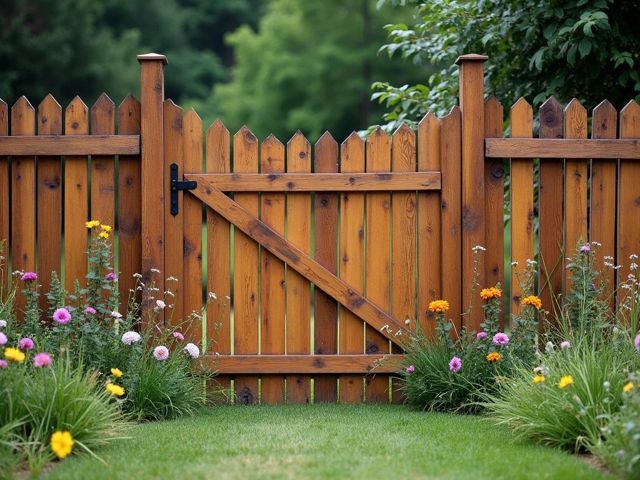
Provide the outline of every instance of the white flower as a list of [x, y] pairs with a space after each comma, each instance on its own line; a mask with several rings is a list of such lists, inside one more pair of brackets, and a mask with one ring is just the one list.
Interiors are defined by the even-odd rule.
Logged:
[[411, 321], [408, 317], [405, 321], [405, 325], [410, 325]]
[[217, 300], [217, 296], [215, 292], [209, 292], [208, 295], [209, 299], [212, 300]]
[[472, 251], [476, 253], [480, 251], [486, 251], [486, 248], [480, 245], [477, 245], [472, 248]]
[[0, 322], [0, 328], [5, 328], [7, 325], [7, 321], [3, 319], [1, 319]]
[[122, 314], [117, 311], [112, 311], [110, 315], [114, 318], [116, 319], [120, 319], [122, 318]]
[[191, 358], [196, 359], [200, 356], [200, 352], [199, 347], [192, 343], [189, 343], [185, 345], [184, 350]]
[[141, 338], [140, 334], [134, 331], [129, 331], [124, 333], [121, 340], [124, 344], [129, 345], [139, 342]]
[[134, 273], [133, 276], [135, 278], [140, 279], [142, 278], [142, 274], [138, 273]]
[[160, 273], [160, 270], [155, 268], [151, 268], [150, 271], [154, 273]]
[[560, 343], [560, 348], [562, 349], [566, 349], [570, 348], [571, 345], [569, 341], [564, 341]]
[[154, 348], [153, 353], [154, 358], [159, 361], [164, 361], [168, 359], [169, 355], [169, 351], [167, 347], [165, 346], [161, 345]]
[[165, 302], [161, 300], [156, 300], [156, 306], [160, 309], [164, 309], [166, 306]]
[[545, 351], [548, 353], [550, 353], [554, 351], [554, 344], [550, 341], [546, 343]]

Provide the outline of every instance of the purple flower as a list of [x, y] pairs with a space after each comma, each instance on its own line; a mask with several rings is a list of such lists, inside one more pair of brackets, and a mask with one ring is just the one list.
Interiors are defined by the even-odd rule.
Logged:
[[153, 356], [159, 361], [164, 361], [168, 359], [169, 355], [169, 351], [167, 347], [162, 345], [155, 347], [153, 351]]
[[493, 344], [498, 345], [507, 345], [509, 342], [509, 337], [505, 334], [501, 332], [498, 332], [493, 338], [492, 340]]
[[52, 361], [51, 357], [48, 353], [44, 352], [43, 352], [36, 354], [33, 359], [33, 365], [36, 367], [46, 367], [51, 365]]
[[27, 337], [19, 339], [19, 348], [22, 350], [30, 350], [34, 348], [34, 343], [32, 339]]
[[141, 335], [134, 331], [129, 331], [124, 333], [121, 340], [124, 344], [129, 345], [139, 342], [141, 339]]
[[116, 274], [114, 272], [110, 272], [106, 274], [105, 279], [107, 281], [114, 282], [117, 278]]
[[94, 315], [97, 313], [96, 309], [90, 306], [87, 306], [84, 311], [85, 314]]
[[8, 341], [8, 339], [6, 335], [2, 332], [0, 332], [0, 345], [5, 345]]
[[635, 338], [635, 339], [634, 343], [637, 350], [640, 351], [640, 334], [638, 334]]
[[564, 341], [560, 343], [560, 348], [562, 349], [566, 349], [570, 348], [571, 345], [569, 341]]
[[34, 272], [26, 272], [21, 276], [21, 280], [24, 281], [33, 281], [37, 280], [37, 274]]
[[59, 324], [68, 324], [71, 319], [71, 315], [69, 311], [65, 308], [58, 308], [54, 313], [52, 319]]
[[459, 357], [455, 356], [450, 360], [449, 365], [449, 369], [452, 373], [456, 373], [461, 370], [462, 366], [462, 361]]
[[406, 371], [409, 375], [410, 374], [414, 373], [416, 369], [414, 365], [410, 365], [406, 367]]
[[8, 364], [6, 360], [2, 359], [0, 359], [0, 369], [4, 369], [8, 367]]
[[200, 356], [200, 351], [198, 347], [194, 344], [193, 343], [189, 343], [185, 345], [184, 350], [191, 358], [196, 359]]
[[179, 340], [180, 341], [184, 341], [185, 338], [184, 338], [183, 334], [177, 331], [172, 333], [173, 337]]
[[481, 331], [476, 334], [476, 340], [481, 340], [487, 337], [487, 333], [483, 331]]
[[586, 244], [585, 244], [581, 246], [579, 250], [581, 254], [582, 253], [589, 253], [591, 250], [590, 245]]

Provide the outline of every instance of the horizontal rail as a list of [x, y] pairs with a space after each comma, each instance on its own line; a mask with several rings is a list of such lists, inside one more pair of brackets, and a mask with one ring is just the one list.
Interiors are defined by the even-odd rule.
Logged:
[[441, 172], [404, 172], [402, 173], [293, 173], [271, 174], [184, 174], [186, 179], [195, 181], [206, 180], [217, 189], [226, 192], [306, 192], [329, 191], [400, 191], [441, 190]]
[[140, 151], [140, 135], [71, 135], [67, 136], [59, 135], [42, 135], [40, 136], [0, 136], [0, 156], [34, 156], [43, 155], [52, 156], [75, 155], [138, 155]]
[[485, 156], [489, 158], [557, 158], [588, 159], [592, 158], [601, 159], [640, 159], [640, 140], [634, 139], [550, 139], [528, 138], [485, 138]]
[[203, 358], [205, 365], [221, 374], [322, 374], [395, 373], [400, 370], [403, 356], [398, 354], [382, 355], [375, 355], [208, 355]]

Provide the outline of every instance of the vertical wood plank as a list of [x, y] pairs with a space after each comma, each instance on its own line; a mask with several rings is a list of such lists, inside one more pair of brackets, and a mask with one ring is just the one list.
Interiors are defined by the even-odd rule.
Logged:
[[[80, 286], [86, 286], [87, 260], [86, 256], [88, 232], [85, 225], [89, 215], [88, 178], [88, 157], [80, 156], [66, 156], [65, 160], [64, 179], [64, 237], [65, 286], [69, 290], [73, 289], [75, 280], [79, 281]], [[66, 108], [65, 115], [65, 135], [89, 135], [89, 123], [88, 108], [79, 97], [75, 97]]]
[[[363, 292], [364, 282], [363, 274], [364, 260], [364, 213], [365, 203], [364, 194], [356, 193], [342, 192], [340, 208], [340, 265], [339, 269], [340, 277], [359, 291]], [[364, 324], [360, 319], [344, 308], [339, 309], [339, 354], [362, 354], [364, 350]], [[365, 147], [364, 142], [354, 131], [342, 144], [340, 153], [341, 157], [341, 173], [363, 172], [365, 168]], [[359, 375], [340, 375], [339, 399], [340, 403], [360, 403], [363, 399], [363, 377]]]
[[[239, 354], [258, 354], [258, 316], [259, 312], [258, 299], [259, 290], [258, 279], [259, 253], [257, 243], [242, 232], [236, 229], [234, 233], [235, 238], [234, 263], [235, 267], [234, 278], [234, 308], [235, 314], [234, 332], [234, 353]], [[242, 127], [234, 136], [234, 172], [241, 173], [254, 173], [258, 171], [258, 141], [254, 134], [246, 127]], [[235, 392], [236, 402], [243, 404], [255, 404], [258, 400], [258, 377], [251, 375], [240, 375], [235, 377]], [[235, 197], [235, 201], [257, 217], [259, 206], [257, 193], [237, 193]]]
[[[427, 337], [432, 337], [435, 332], [435, 317], [428, 309], [428, 303], [433, 300], [441, 298], [442, 286], [441, 280], [442, 274], [441, 229], [441, 191], [436, 191], [418, 192], [418, 274], [419, 278], [418, 291], [418, 321], [423, 331]], [[441, 131], [440, 120], [429, 111], [418, 125], [418, 171], [440, 171], [441, 165], [440, 137]]]
[[[483, 63], [487, 60], [487, 56], [471, 54], [459, 57], [456, 62], [460, 67], [459, 83], [460, 89], [460, 105], [462, 117], [462, 214], [463, 310], [470, 315], [465, 320], [465, 324], [472, 330], [478, 330], [483, 316], [479, 294], [474, 294], [473, 282], [475, 276], [473, 272], [475, 258], [472, 248], [478, 245], [485, 246], [484, 195], [484, 75]], [[479, 256], [478, 282], [481, 286], [485, 284], [484, 256]]]
[[[261, 257], [261, 354], [285, 354], [285, 329], [286, 299], [285, 266], [283, 262], [269, 252], [263, 249]], [[261, 200], [261, 220], [281, 235], [285, 236], [285, 193], [262, 193]], [[283, 173], [285, 169], [285, 152], [283, 144], [273, 135], [269, 135], [261, 145], [261, 173]], [[268, 404], [280, 404], [285, 402], [285, 375], [263, 375], [261, 379], [261, 402]], [[300, 321], [294, 317], [291, 321]]]
[[[566, 258], [572, 257], [577, 246], [579, 240], [588, 241], [587, 232], [587, 187], [588, 163], [586, 159], [567, 159], [565, 165], [565, 267], [567, 263]], [[564, 113], [564, 137], [573, 139], [582, 138], [587, 138], [587, 111], [575, 97], [567, 106]], [[568, 292], [571, 288], [568, 271], [564, 268], [564, 293]]]
[[[183, 294], [184, 298], [183, 311], [184, 320], [189, 319], [184, 328], [185, 336], [195, 343], [200, 343], [202, 339], [202, 322], [201, 313], [203, 297], [202, 262], [202, 233], [203, 207], [201, 201], [189, 194], [183, 194], [183, 204], [184, 208], [183, 219], [183, 262]], [[201, 120], [194, 110], [190, 110], [183, 115], [183, 151], [184, 173], [198, 173], [202, 172], [203, 137]]]
[[[520, 303], [522, 292], [519, 279], [526, 266], [526, 260], [534, 260], [534, 232], [533, 219], [534, 215], [533, 194], [533, 159], [527, 159], [511, 158], [511, 262], [518, 264], [511, 269], [511, 312], [517, 314], [520, 310]], [[520, 98], [512, 107], [510, 113], [512, 138], [531, 138], [533, 133], [533, 115], [532, 108], [524, 98]]]
[[[606, 290], [613, 291], [615, 287], [615, 271], [604, 267], [604, 256], [615, 257], [616, 251], [615, 239], [616, 227], [616, 215], [617, 159], [593, 159], [591, 165], [590, 233], [589, 238], [593, 241], [597, 241], [602, 245], [597, 252], [597, 263], [598, 269], [603, 279], [610, 287]], [[617, 132], [617, 113], [610, 101], [604, 100], [593, 110], [592, 123], [592, 139], [615, 139]], [[610, 308], [614, 309], [614, 297], [611, 296]]]
[[[0, 160], [0, 246], [0, 256], [5, 257], [0, 260], [0, 300], [4, 300], [10, 285], [9, 266], [9, 226], [10, 218], [9, 214], [10, 210], [10, 194], [9, 181], [10, 183], [9, 158], [1, 155]], [[7, 136], [9, 132], [9, 111], [7, 103], [0, 99], [0, 136]]]
[[[339, 197], [338, 193], [324, 192], [316, 192], [315, 197], [315, 260], [334, 274], [337, 274], [338, 243]], [[315, 354], [337, 354], [337, 346], [338, 306], [336, 301], [316, 287], [315, 292], [314, 311], [315, 315], [314, 332]], [[315, 144], [314, 157], [314, 171], [318, 173], [338, 173], [338, 145], [329, 132], [325, 132]], [[335, 402], [337, 398], [337, 375], [317, 375], [314, 381], [314, 402]]]
[[[640, 163], [636, 160], [620, 160], [618, 204], [618, 246], [616, 263], [623, 265], [618, 271], [618, 284], [623, 283], [631, 272], [629, 266], [631, 262], [629, 257], [633, 254], [640, 255], [640, 235], [638, 235], [638, 225], [640, 225], [640, 196], [637, 189], [640, 184]], [[633, 99], [620, 111], [619, 139], [640, 138], [640, 107]], [[624, 292], [621, 288], [618, 292], [623, 292], [617, 299], [619, 303], [624, 300]], [[635, 263], [639, 263], [636, 259]]]
[[[311, 298], [309, 281], [292, 269], [287, 269], [286, 275], [287, 297], [287, 354], [311, 354], [310, 331]], [[287, 239], [308, 254], [311, 250], [311, 197], [309, 193], [287, 193]], [[310, 145], [302, 133], [298, 130], [287, 144], [287, 172], [294, 173], [307, 173], [311, 171]], [[287, 380], [287, 403], [308, 403], [310, 398], [310, 377], [305, 375], [288, 375]]]
[[[207, 343], [209, 351], [221, 354], [231, 354], [231, 320], [230, 297], [231, 293], [230, 250], [230, 223], [211, 209], [207, 209], [207, 291], [216, 294], [217, 298], [214, 302], [209, 303], [207, 310]], [[206, 173], [230, 173], [230, 136], [229, 132], [220, 120], [216, 120], [209, 128], [207, 134], [206, 157]], [[230, 378], [226, 376], [217, 376], [215, 380], [219, 388], [224, 392], [228, 392], [230, 388]]]
[[[365, 258], [366, 264], [365, 293], [367, 297], [377, 305], [386, 311], [390, 311], [391, 263], [390, 253], [391, 243], [391, 194], [386, 192], [368, 192], [366, 196], [366, 251]], [[391, 142], [389, 137], [379, 126], [368, 138], [366, 144], [366, 171], [372, 173], [389, 172], [391, 168]], [[389, 375], [375, 374], [366, 377], [365, 388], [366, 401], [370, 403], [387, 403], [389, 398]], [[380, 354], [390, 353], [389, 342], [383, 335], [367, 324], [366, 329], [366, 354]]]
[[[175, 296], [167, 299], [166, 304], [172, 308], [165, 314], [166, 323], [173, 327], [179, 325], [191, 312], [184, 308], [185, 296], [184, 254], [185, 256], [184, 242], [185, 234], [184, 230], [185, 198], [189, 194], [184, 192], [178, 196], [179, 208], [177, 215], [172, 215], [170, 201], [165, 203], [165, 250], [165, 272], [163, 272], [167, 289], [171, 289]], [[183, 110], [169, 99], [164, 101], [163, 110], [164, 128], [164, 172], [165, 178], [170, 178], [170, 167], [172, 163], [177, 164], [179, 175], [185, 172], [184, 161], [183, 116]], [[190, 207], [197, 209], [195, 203], [189, 203]], [[165, 279], [176, 277], [177, 281]]]
[[[562, 291], [564, 239], [563, 234], [564, 171], [562, 159], [545, 159], [540, 161], [539, 182], [539, 290], [543, 308], [551, 313], [550, 319], [552, 322], [557, 308], [557, 300]], [[561, 105], [554, 97], [550, 97], [539, 109], [540, 138], [563, 138], [563, 121], [564, 113]]]
[[[12, 189], [11, 193], [12, 217], [11, 243], [12, 247], [12, 270], [36, 271], [36, 180], [35, 157], [13, 157], [12, 166]], [[22, 95], [11, 109], [11, 132], [12, 136], [23, 135], [35, 135], [35, 110], [26, 98]], [[20, 312], [24, 310], [25, 300], [23, 295], [19, 294], [16, 297], [16, 305], [19, 318], [21, 318]]]
[[[91, 160], [91, 218], [114, 227], [115, 211], [115, 186], [114, 182], [115, 160], [114, 156], [102, 156], [92, 155]], [[91, 135], [112, 135], [115, 131], [115, 104], [104, 92], [91, 108]]]
[[[118, 183], [118, 207], [117, 218], [119, 241], [119, 264], [120, 276], [119, 281], [121, 309], [124, 310], [131, 292], [135, 287], [133, 273], [141, 273], [141, 173], [139, 156], [120, 155], [119, 160]], [[140, 134], [140, 103], [135, 97], [128, 95], [121, 103], [118, 108], [118, 131], [119, 135]]]

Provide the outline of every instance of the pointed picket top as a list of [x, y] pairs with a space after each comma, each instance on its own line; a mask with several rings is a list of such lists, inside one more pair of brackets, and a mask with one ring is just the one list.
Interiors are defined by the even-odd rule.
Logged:
[[511, 133], [511, 137], [531, 137], [533, 129], [533, 110], [531, 106], [524, 97], [520, 97], [513, 105], [510, 110]]
[[272, 133], [271, 133], [263, 140], [262, 145], [267, 145], [271, 147], [280, 147], [280, 146], [284, 147], [283, 143]]
[[358, 172], [363, 171], [365, 164], [365, 142], [354, 130], [343, 142], [340, 149], [341, 167], [341, 172]]
[[285, 168], [285, 146], [275, 135], [271, 133], [264, 140], [261, 145], [261, 171], [266, 172], [284, 172]]
[[518, 114], [519, 115], [523, 115], [531, 113], [532, 115], [532, 108], [530, 104], [529, 104], [524, 97], [520, 97], [512, 106], [510, 110], [510, 115]]
[[418, 125], [418, 131], [420, 132], [421, 130], [425, 128], [429, 128], [434, 125], [440, 123], [440, 120], [433, 112], [429, 111], [423, 116]]
[[338, 143], [327, 129], [320, 137], [315, 144], [315, 150], [322, 149], [338, 149]]
[[613, 105], [609, 101], [605, 99], [594, 108], [592, 114], [592, 138], [609, 138], [611, 139], [616, 138], [617, 128], [617, 112]]
[[104, 114], [111, 114], [115, 108], [115, 104], [109, 96], [104, 92], [98, 97], [98, 98], [91, 108], [92, 113], [104, 112]]
[[637, 138], [640, 131], [640, 105], [634, 100], [630, 100], [620, 112], [620, 138]]
[[310, 171], [311, 160], [310, 149], [310, 143], [300, 130], [297, 130], [288, 142], [287, 145], [287, 172], [306, 172]]
[[485, 137], [499, 138], [503, 136], [504, 110], [502, 104], [495, 96], [491, 96], [485, 100], [484, 109], [485, 123], [484, 127], [485, 131]]
[[88, 134], [88, 107], [79, 96], [75, 96], [65, 110], [65, 134], [69, 135]]
[[38, 107], [38, 135], [52, 135], [61, 134], [62, 130], [62, 108], [55, 98], [49, 93], [41, 102]]
[[219, 151], [224, 150], [228, 153], [229, 147], [230, 135], [229, 131], [220, 119], [216, 119], [209, 127], [206, 134], [207, 138], [207, 156], [208, 158], [214, 154], [213, 150]]
[[118, 134], [131, 135], [140, 133], [141, 111], [141, 104], [133, 95], [129, 94], [122, 101], [118, 107]]
[[490, 95], [485, 101], [485, 108], [499, 109], [503, 109], [503, 105], [494, 95]]
[[216, 118], [211, 124], [208, 129], [208, 133], [211, 132], [226, 132], [226, 135], [229, 136], [229, 131], [221, 120], [222, 119]]
[[11, 127], [12, 135], [31, 135], [35, 133], [35, 110], [29, 101], [25, 96], [21, 96], [14, 104], [11, 109]]
[[202, 121], [200, 117], [196, 111], [192, 108], [191, 108], [185, 112], [183, 116], [183, 127], [185, 134], [189, 131], [193, 132], [199, 129], [201, 132], [202, 128]]
[[414, 131], [408, 126], [404, 123], [402, 123], [393, 133], [393, 138], [395, 138], [401, 136], [408, 136], [415, 135]]
[[164, 118], [171, 119], [170, 123], [171, 128], [177, 131], [182, 131], [183, 125], [183, 109], [178, 105], [171, 99], [166, 99], [163, 104]]
[[8, 104], [0, 98], [0, 135], [5, 137], [8, 133], [9, 111]]
[[33, 110], [34, 107], [32, 105], [29, 101], [26, 96], [22, 95], [23, 96], [20, 96], [18, 100], [13, 104], [12, 109], [20, 108]]
[[106, 93], [102, 93], [91, 108], [91, 130], [92, 134], [113, 134], [115, 131], [115, 104]]
[[392, 137], [392, 167], [393, 171], [416, 171], [416, 136], [414, 131], [404, 123], [397, 128]]
[[364, 145], [364, 141], [356, 131], [352, 131], [346, 139], [342, 142], [341, 146], [357, 146], [361, 145], [362, 146]]
[[329, 131], [325, 131], [315, 144], [314, 149], [314, 171], [320, 173], [333, 173], [338, 171], [338, 165], [339, 145]]
[[386, 131], [380, 126], [377, 126], [371, 133], [368, 137], [367, 139], [367, 143], [374, 142], [379, 141], [377, 142], [384, 141], [390, 141], [390, 137]]
[[540, 138], [563, 138], [563, 124], [564, 112], [562, 106], [554, 96], [551, 96], [542, 104], [539, 110], [539, 118], [540, 130], [539, 134]]
[[573, 98], [566, 107], [564, 113], [564, 134], [565, 138], [587, 138], [587, 109], [575, 98]]
[[249, 144], [258, 142], [257, 138], [253, 132], [244, 124], [234, 135], [234, 143], [242, 141]]
[[391, 165], [391, 138], [379, 125], [369, 136], [366, 141], [366, 168], [367, 172], [388, 172]]

